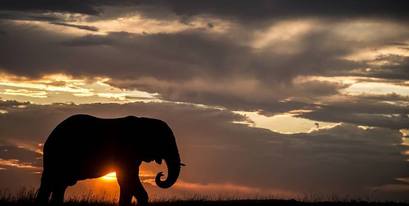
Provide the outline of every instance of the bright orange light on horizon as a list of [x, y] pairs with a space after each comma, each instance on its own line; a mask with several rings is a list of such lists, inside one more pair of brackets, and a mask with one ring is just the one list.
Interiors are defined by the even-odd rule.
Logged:
[[[141, 168], [139, 171], [139, 178], [140, 178], [142, 182], [153, 182], [155, 177], [155, 174], [150, 171], [150, 169], [146, 168]], [[103, 181], [104, 182], [108, 183], [109, 182], [116, 182], [117, 178], [116, 173], [114, 170], [107, 170], [110, 171], [114, 171], [106, 174], [105, 175], [98, 178], [96, 179], [100, 180], [99, 182]]]
[[114, 172], [110, 172], [112, 173], [109, 173], [101, 177], [102, 180], [107, 181], [116, 181], [116, 173]]

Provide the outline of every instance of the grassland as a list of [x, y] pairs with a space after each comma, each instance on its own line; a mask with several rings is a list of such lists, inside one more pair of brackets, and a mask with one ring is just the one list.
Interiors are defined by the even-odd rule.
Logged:
[[[150, 203], [151, 206], [269, 206], [273, 205], [274, 206], [356, 206], [409, 206], [409, 203], [401, 202], [382, 202], [360, 201], [356, 200], [340, 201], [304, 201], [290, 200], [268, 199], [254, 199], [222, 200], [190, 199], [192, 200], [167, 200], [155, 201]], [[35, 197], [35, 192], [31, 191], [24, 191], [14, 195], [4, 192], [0, 192], [0, 206], [32, 206], [36, 205], [34, 201]], [[79, 199], [66, 200], [64, 204], [66, 206], [115, 206], [118, 204], [113, 201], [101, 201], [86, 197]]]

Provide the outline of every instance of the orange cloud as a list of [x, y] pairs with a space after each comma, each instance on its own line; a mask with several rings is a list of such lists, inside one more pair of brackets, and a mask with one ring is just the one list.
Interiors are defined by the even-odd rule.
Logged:
[[0, 164], [1, 166], [12, 167], [22, 169], [34, 169], [36, 170], [41, 168], [34, 166], [30, 163], [22, 162], [20, 160], [14, 159], [1, 159], [0, 157]]

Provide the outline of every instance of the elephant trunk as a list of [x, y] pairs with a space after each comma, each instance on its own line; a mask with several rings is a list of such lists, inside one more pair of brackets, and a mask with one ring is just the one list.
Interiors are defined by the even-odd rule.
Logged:
[[180, 172], [181, 164], [179, 154], [176, 154], [176, 157], [170, 158], [164, 158], [165, 161], [168, 169], [168, 174], [166, 179], [162, 181], [161, 178], [163, 175], [162, 171], [158, 173], [155, 179], [156, 184], [161, 188], [168, 188], [170, 187], [176, 182]]

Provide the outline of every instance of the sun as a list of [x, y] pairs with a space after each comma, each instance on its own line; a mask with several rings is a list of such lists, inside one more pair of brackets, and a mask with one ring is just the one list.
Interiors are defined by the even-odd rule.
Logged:
[[112, 173], [109, 173], [101, 177], [102, 180], [107, 181], [116, 181], [116, 173], [114, 172], [110, 172]]
[[[117, 180], [117, 177], [116, 172], [110, 172], [105, 175], [98, 178], [100, 180], [107, 182], [113, 182]], [[154, 176], [150, 171], [141, 170], [139, 174], [139, 177], [141, 177], [144, 179], [141, 181], [145, 182], [149, 182]]]

